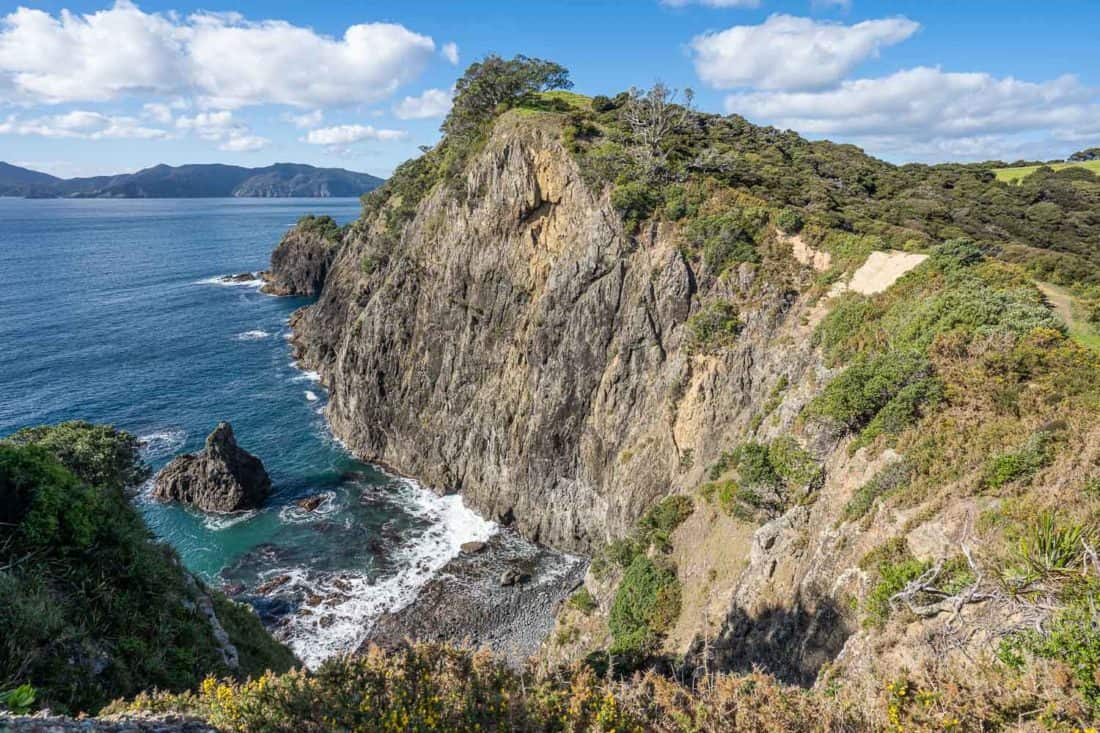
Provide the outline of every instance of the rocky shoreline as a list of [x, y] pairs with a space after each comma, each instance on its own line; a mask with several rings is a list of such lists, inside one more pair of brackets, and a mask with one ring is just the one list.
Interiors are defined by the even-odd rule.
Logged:
[[402, 609], [384, 615], [377, 620], [360, 651], [372, 643], [391, 649], [410, 639], [420, 641], [445, 641], [491, 650], [518, 667], [536, 652], [549, 635], [561, 604], [581, 585], [587, 566], [586, 559], [557, 552], [528, 542], [509, 529], [502, 529], [478, 550], [461, 554], [452, 560], [423, 587], [414, 601]]

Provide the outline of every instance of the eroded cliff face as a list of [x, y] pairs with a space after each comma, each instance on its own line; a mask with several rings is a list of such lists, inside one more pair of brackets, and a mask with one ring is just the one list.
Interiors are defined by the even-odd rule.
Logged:
[[270, 269], [261, 274], [264, 281], [263, 291], [274, 295], [285, 296], [314, 296], [320, 292], [337, 250], [337, 243], [327, 238], [321, 232], [300, 226], [289, 230], [272, 253]]
[[[682, 255], [674, 228], [655, 226], [631, 237], [606, 199], [588, 188], [552, 122], [506, 115], [468, 169], [459, 191], [442, 185], [423, 201], [395, 245], [384, 246], [385, 215], [358, 224], [339, 251], [319, 301], [293, 320], [298, 357], [320, 373], [331, 394], [327, 413], [335, 433], [362, 457], [387, 463], [445, 491], [459, 491], [479, 511], [513, 524], [529, 538], [582, 552], [626, 532], [655, 498], [698, 481], [703, 465], [723, 448], [722, 434], [748, 422], [776, 379], [813, 383], [816, 365], [801, 322], [806, 306], [797, 294], [807, 270], [788, 258], [764, 279], [753, 264], [721, 279], [691, 266]], [[744, 332], [733, 349], [718, 356], [692, 355], [686, 321], [708, 298], [720, 296], [743, 303]]]

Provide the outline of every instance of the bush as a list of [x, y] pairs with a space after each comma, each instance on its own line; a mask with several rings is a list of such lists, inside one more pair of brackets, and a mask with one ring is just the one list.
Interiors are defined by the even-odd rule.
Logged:
[[983, 472], [982, 483], [985, 488], [998, 489], [1013, 481], [1029, 478], [1053, 460], [1052, 444], [1054, 437], [1050, 432], [1040, 431], [1030, 437], [1026, 444], [1019, 451], [994, 455], [988, 461]]
[[891, 464], [879, 472], [856, 491], [844, 508], [842, 516], [845, 521], [855, 521], [865, 516], [877, 499], [900, 489], [908, 483], [911, 470], [908, 463], [903, 460]]
[[681, 601], [680, 584], [674, 571], [670, 567], [658, 564], [644, 555], [638, 555], [627, 569], [611, 603], [609, 618], [609, 629], [613, 638], [611, 654], [644, 655], [655, 651], [664, 633], [673, 623], [679, 614]]
[[1100, 614], [1096, 609], [1095, 598], [1087, 598], [1076, 602], [1058, 612], [1045, 633], [1032, 630], [1023, 631], [1003, 640], [998, 650], [998, 657], [1009, 666], [1018, 669], [1023, 669], [1027, 656], [1054, 661], [1068, 666], [1073, 675], [1075, 686], [1095, 717], [1100, 717]]
[[801, 231], [804, 225], [804, 221], [801, 213], [793, 209], [788, 208], [783, 210], [776, 216], [776, 226], [784, 233], [790, 235], [796, 234]]
[[704, 352], [714, 351], [733, 344], [742, 329], [738, 307], [727, 301], [713, 301], [703, 306], [689, 318], [686, 324], [691, 341], [691, 346]]
[[656, 189], [648, 183], [634, 180], [628, 180], [617, 183], [611, 194], [611, 204], [622, 217], [629, 231], [633, 231], [641, 222], [650, 218], [660, 201], [659, 195]]
[[666, 497], [648, 511], [641, 519], [638, 526], [649, 545], [656, 546], [661, 552], [666, 552], [670, 549], [669, 540], [671, 533], [691, 515], [694, 509], [693, 503], [689, 496], [678, 495]]
[[310, 214], [300, 217], [297, 223], [297, 228], [301, 231], [315, 234], [332, 244], [340, 241], [345, 231], [331, 216], [326, 215], [318, 216]]
[[587, 616], [597, 609], [598, 605], [596, 601], [587, 588], [582, 587], [568, 599], [568, 606], [582, 613]]
[[693, 249], [702, 252], [704, 266], [708, 272], [715, 276], [721, 275], [729, 267], [742, 262], [759, 262], [760, 256], [756, 249], [753, 232], [759, 229], [759, 222], [753, 216], [752, 212], [738, 210], [720, 214], [701, 216], [691, 220], [685, 229], [684, 234], [689, 246]]
[[878, 628], [884, 626], [892, 611], [890, 600], [893, 596], [905, 588], [909, 582], [917, 579], [931, 567], [930, 563], [913, 558], [905, 545], [904, 539], [899, 538], [869, 553], [861, 563], [861, 567], [872, 571], [875, 581], [864, 603], [865, 619], [867, 626]]
[[921, 404], [938, 393], [930, 362], [920, 352], [891, 352], [859, 358], [828, 385], [806, 408], [808, 415], [830, 420], [849, 430], [863, 427], [887, 408], [891, 407], [880, 423], [880, 430], [892, 429], [896, 430], [912, 422], [918, 414]]
[[149, 477], [150, 471], [141, 458], [139, 440], [133, 435], [110, 426], [96, 425], [82, 421], [71, 421], [54, 425], [25, 428], [8, 437], [6, 441], [16, 445], [37, 445], [51, 453], [82, 481], [95, 486], [108, 486], [129, 487], [137, 485]]

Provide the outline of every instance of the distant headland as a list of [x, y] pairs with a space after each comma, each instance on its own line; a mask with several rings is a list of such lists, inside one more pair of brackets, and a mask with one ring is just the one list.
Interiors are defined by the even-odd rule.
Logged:
[[0, 195], [33, 198], [175, 198], [234, 197], [355, 197], [377, 188], [384, 180], [368, 174], [333, 168], [320, 168], [303, 164], [277, 163], [266, 167], [254, 168], [217, 164], [198, 164], [178, 166], [159, 165], [133, 173], [105, 176], [66, 179], [0, 162]]

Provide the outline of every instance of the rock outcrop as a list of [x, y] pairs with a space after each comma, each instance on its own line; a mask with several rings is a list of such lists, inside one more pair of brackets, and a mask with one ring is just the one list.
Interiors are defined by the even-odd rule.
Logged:
[[314, 296], [320, 292], [337, 249], [337, 243], [320, 230], [301, 223], [288, 231], [272, 254], [270, 269], [262, 274], [265, 284], [262, 289], [266, 293], [283, 296]]
[[153, 497], [162, 501], [176, 501], [211, 513], [226, 513], [259, 508], [270, 493], [271, 481], [260, 460], [237, 445], [232, 428], [227, 422], [221, 422], [207, 438], [204, 449], [196, 453], [179, 456], [166, 466], [156, 477]]
[[[441, 490], [459, 491], [477, 511], [515, 526], [525, 536], [569, 550], [586, 551], [626, 532], [657, 496], [698, 483], [704, 466], [726, 448], [723, 436], [749, 421], [780, 377], [799, 385], [818, 368], [802, 319], [807, 309], [784, 279], [810, 278], [810, 273], [789, 257], [790, 272], [759, 279], [750, 265], [722, 279], [684, 258], [675, 229], [661, 225], [630, 236], [606, 195], [590, 190], [555, 130], [519, 116], [504, 116], [483, 151], [470, 164], [460, 193], [442, 185], [424, 200], [396, 244], [390, 246], [385, 212], [357, 224], [340, 249], [318, 302], [292, 317], [297, 357], [321, 375], [331, 397], [326, 412], [335, 433], [361, 457], [390, 464]], [[744, 302], [744, 333], [723, 358], [691, 355], [687, 320], [714, 297]], [[786, 346], [774, 348], [781, 333]]]

